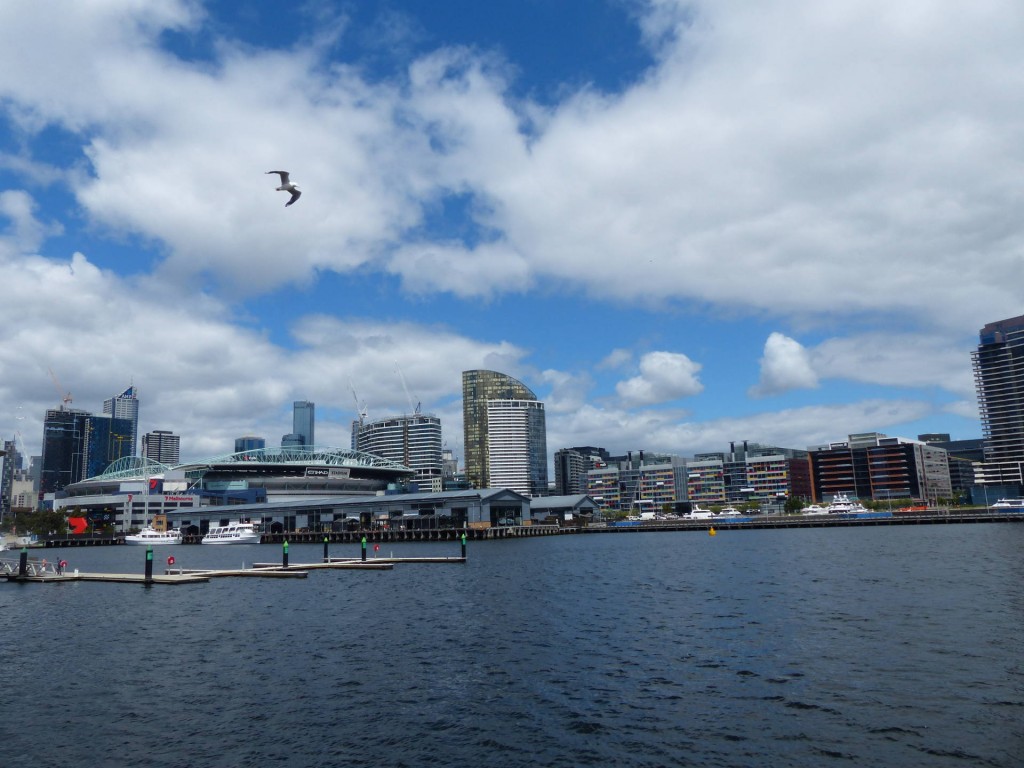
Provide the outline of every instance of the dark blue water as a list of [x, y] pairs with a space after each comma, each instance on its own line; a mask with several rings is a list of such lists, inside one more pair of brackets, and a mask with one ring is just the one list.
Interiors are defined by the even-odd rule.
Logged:
[[[203, 585], [146, 587], [126, 584], [0, 585], [1, 761], [28, 766], [538, 766], [1024, 766], [1024, 525], [954, 525], [808, 530], [590, 535], [470, 544], [467, 565], [403, 564], [388, 572], [322, 571], [304, 580], [219, 579]], [[178, 564], [231, 567], [281, 559], [279, 546], [175, 547]], [[144, 549], [119, 547], [63, 550], [71, 569], [142, 572]], [[384, 544], [380, 555], [457, 555], [457, 544]], [[291, 563], [317, 560], [322, 546], [291, 546]], [[331, 553], [359, 555], [352, 545]], [[160, 563], [170, 549], [155, 550]]]

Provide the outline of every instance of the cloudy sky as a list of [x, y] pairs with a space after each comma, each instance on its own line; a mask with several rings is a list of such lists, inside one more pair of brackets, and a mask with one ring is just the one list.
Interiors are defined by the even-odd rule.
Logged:
[[[447, 446], [462, 458], [461, 371], [488, 367], [520, 378], [547, 404], [549, 453], [572, 444], [693, 454], [745, 440], [802, 448], [865, 430], [907, 437], [940, 430], [960, 439], [981, 437], [970, 360], [982, 324], [1024, 313], [1024, 5], [1016, 1], [767, 0], [757, 3], [668, 0], [355, 0], [328, 2], [157, 0], [5, 0], [0, 6], [0, 433], [38, 454], [44, 413], [70, 391], [74, 407], [100, 412], [104, 400], [134, 383], [141, 394], [140, 432], [166, 428], [180, 435], [183, 459], [230, 452], [236, 436], [258, 433], [274, 446], [290, 430], [293, 399], [316, 402], [318, 444], [347, 447], [357, 401], [375, 418], [421, 409], [441, 417]], [[289, 209], [269, 170], [288, 169], [304, 193]]]

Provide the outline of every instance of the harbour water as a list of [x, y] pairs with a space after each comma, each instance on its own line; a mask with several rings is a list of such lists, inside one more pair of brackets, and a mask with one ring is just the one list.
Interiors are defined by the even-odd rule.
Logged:
[[[467, 564], [402, 564], [389, 571], [318, 571], [303, 580], [219, 579], [200, 585], [147, 587], [125, 584], [0, 584], [3, 761], [9, 765], [44, 766], [495, 766], [934, 766], [1017, 768], [1024, 757], [1024, 524], [979, 524], [840, 529], [604, 534], [472, 543]], [[158, 566], [173, 552], [179, 566], [231, 568], [281, 559], [278, 546], [155, 548]], [[34, 551], [85, 571], [142, 572], [145, 550], [128, 546]], [[457, 544], [382, 544], [380, 555], [458, 555]], [[290, 563], [317, 561], [322, 546], [291, 546]], [[334, 546], [331, 555], [360, 554]]]

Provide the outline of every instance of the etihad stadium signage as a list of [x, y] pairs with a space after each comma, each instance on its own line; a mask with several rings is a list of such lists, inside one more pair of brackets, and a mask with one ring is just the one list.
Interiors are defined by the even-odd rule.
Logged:
[[339, 479], [345, 479], [350, 477], [350, 472], [349, 468], [335, 467], [306, 467], [305, 472], [306, 477], [316, 478]]

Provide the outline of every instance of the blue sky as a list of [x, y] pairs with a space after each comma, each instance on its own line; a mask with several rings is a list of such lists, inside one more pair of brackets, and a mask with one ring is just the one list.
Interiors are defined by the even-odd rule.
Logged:
[[[180, 435], [186, 459], [229, 452], [236, 436], [259, 433], [275, 445], [290, 430], [293, 399], [316, 402], [318, 443], [346, 447], [358, 397], [373, 419], [410, 411], [410, 398], [441, 418], [447, 445], [462, 457], [461, 370], [490, 367], [520, 378], [547, 403], [549, 452], [575, 444], [692, 455], [744, 440], [801, 448], [869, 430], [911, 438], [922, 432], [949, 432], [956, 440], [981, 436], [969, 357], [982, 324], [1024, 312], [1024, 254], [1019, 213], [1024, 196], [1023, 9], [1012, 2], [767, 2], [752, 4], [666, 0], [455, 0], [316, 3], [93, 0], [67, 4], [59, 14], [26, 0], [0, 5], [0, 434], [37, 454], [44, 411], [70, 390], [76, 407], [92, 410], [132, 382], [140, 389], [140, 430], [169, 429]], [[288, 169], [304, 195], [289, 209], [268, 170]]]

